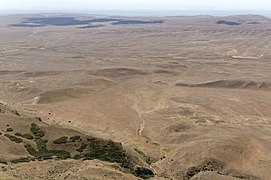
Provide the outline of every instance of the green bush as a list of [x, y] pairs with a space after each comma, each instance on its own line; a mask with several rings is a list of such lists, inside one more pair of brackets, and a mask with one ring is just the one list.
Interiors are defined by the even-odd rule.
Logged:
[[151, 164], [155, 162], [155, 160], [154, 160], [150, 157], [148, 157], [145, 153], [140, 150], [136, 148], [133, 149], [143, 157], [145, 162], [149, 164]]
[[71, 137], [70, 136], [70, 140], [73, 142], [75, 142], [80, 139], [80, 136], [76, 135]]
[[31, 160], [31, 158], [27, 157], [21, 157], [21, 158], [13, 160], [10, 162], [15, 163], [28, 162], [32, 161]]
[[13, 128], [7, 128], [6, 131], [8, 132], [12, 132], [13, 130]]
[[69, 152], [62, 150], [48, 150], [47, 148], [47, 144], [48, 140], [44, 140], [41, 138], [37, 138], [39, 139], [35, 139], [36, 144], [37, 148], [37, 150], [36, 150], [30, 145], [29, 144], [25, 145], [25, 147], [29, 153], [30, 154], [35, 157], [39, 159], [43, 159], [44, 160], [48, 159], [52, 159], [52, 156], [55, 156], [62, 159], [70, 158], [71, 156]]
[[83, 142], [80, 147], [81, 148], [79, 148], [75, 150], [81, 153], [82, 153], [87, 146], [88, 145]]
[[6, 136], [8, 138], [12, 141], [17, 143], [21, 143], [23, 140], [20, 138], [18, 138], [14, 136], [8, 134], [4, 134], [4, 136]]
[[47, 141], [48, 140], [38, 139], [35, 141], [36, 143], [39, 154], [46, 153], [48, 151], [47, 148], [47, 143], [46, 145]]
[[32, 133], [36, 138], [40, 138], [44, 136], [45, 134], [45, 132], [41, 130], [38, 126], [38, 124], [37, 126], [34, 122], [33, 124], [32, 122], [30, 130]]
[[15, 133], [15, 137], [16, 136], [22, 137], [22, 134], [20, 133]]
[[137, 167], [134, 174], [139, 177], [143, 178], [144, 179], [148, 179], [152, 177], [154, 177], [154, 175], [153, 171], [147, 168], [143, 167]]
[[22, 137], [26, 139], [31, 140], [35, 138], [30, 134], [23, 134]]
[[33, 140], [35, 138], [30, 134], [23, 134], [23, 135], [20, 133], [15, 133], [15, 137], [16, 136], [22, 137], [29, 140]]
[[24, 147], [26, 148], [30, 155], [35, 156], [33, 157], [38, 157], [39, 153], [29, 144], [26, 144]]
[[64, 144], [68, 142], [68, 137], [66, 136], [62, 136], [64, 137], [61, 137], [53, 141], [54, 144]]

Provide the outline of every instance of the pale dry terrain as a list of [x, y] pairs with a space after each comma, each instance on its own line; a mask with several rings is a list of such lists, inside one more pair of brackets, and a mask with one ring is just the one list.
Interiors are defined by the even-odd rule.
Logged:
[[[1, 127], [1, 159], [8, 161], [28, 154], [23, 145], [10, 142], [3, 134], [7, 133], [6, 124], [25, 132], [32, 121], [40, 120], [46, 130], [49, 141], [63, 135], [71, 136], [77, 133], [121, 143], [125, 150], [139, 159], [141, 165], [152, 170], [156, 176], [150, 179], [226, 179], [271, 179], [271, 40], [271, 20], [265, 17], [252, 15], [228, 17], [215, 17], [207, 16], [185, 17], [146, 18], [130, 17], [99, 17], [72, 15], [48, 15], [18, 15], [0, 17], [0, 99], [4, 113], [0, 113]], [[135, 179], [139, 178], [123, 170], [116, 164], [98, 160], [76, 160], [72, 159], [60, 160], [49, 160], [2, 164], [1, 179]], [[33, 25], [36, 27], [19, 27], [23, 19], [32, 17], [73, 17], [81, 21], [75, 21], [76, 25]], [[93, 20], [83, 24], [79, 24], [85, 20]], [[16, 112], [24, 115], [19, 117]]]

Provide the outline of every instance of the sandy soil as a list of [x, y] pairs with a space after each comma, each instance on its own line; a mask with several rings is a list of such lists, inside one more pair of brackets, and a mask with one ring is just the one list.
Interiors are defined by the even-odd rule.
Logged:
[[[260, 16], [213, 17], [209, 16], [152, 18], [129, 18], [143, 20], [164, 20], [161, 24], [127, 24], [113, 25], [107, 22], [100, 27], [79, 29], [75, 26], [17, 27], [11, 27], [7, 25], [20, 22], [23, 17], [38, 16], [38, 15], [19, 15], [17, 16], [0, 16], [0, 100], [19, 111], [41, 117], [45, 123], [72, 129], [91, 135], [120, 142], [128, 148], [137, 148], [155, 160], [150, 166], [156, 174], [154, 179], [270, 179], [271, 175], [271, 90], [271, 50], [271, 19]], [[0, 173], [4, 179], [33, 179], [40, 178], [75, 179], [79, 176], [83, 179], [137, 179], [132, 175], [123, 173], [111, 167], [107, 163], [94, 160], [80, 164], [75, 160], [59, 162], [47, 161], [5, 166], [7, 170]], [[242, 24], [233, 26], [215, 23], [220, 20], [233, 21]], [[0, 147], [1, 153], [5, 156], [12, 154], [10, 150]], [[55, 167], [59, 165], [67, 168], [56, 172]], [[55, 174], [48, 176], [49, 169], [54, 169]], [[81, 19], [94, 17], [76, 16]]]

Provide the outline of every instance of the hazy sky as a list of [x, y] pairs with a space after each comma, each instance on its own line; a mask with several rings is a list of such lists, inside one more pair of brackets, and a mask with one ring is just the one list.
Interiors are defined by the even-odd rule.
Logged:
[[191, 9], [198, 10], [271, 10], [271, 0], [0, 0], [0, 10], [184, 10], [182, 9], [191, 10]]

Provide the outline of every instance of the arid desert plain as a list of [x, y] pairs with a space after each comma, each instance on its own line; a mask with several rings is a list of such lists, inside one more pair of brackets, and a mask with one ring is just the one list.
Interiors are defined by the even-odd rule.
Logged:
[[0, 22], [0, 154], [0, 179], [34, 179], [100, 180], [107, 179], [126, 180], [141, 179], [164, 180], [198, 180], [271, 179], [271, 19], [263, 16], [249, 15], [222, 17], [202, 16], [150, 17], [114, 17], [71, 14], [28, 14], [26, 15], [0, 15]]

